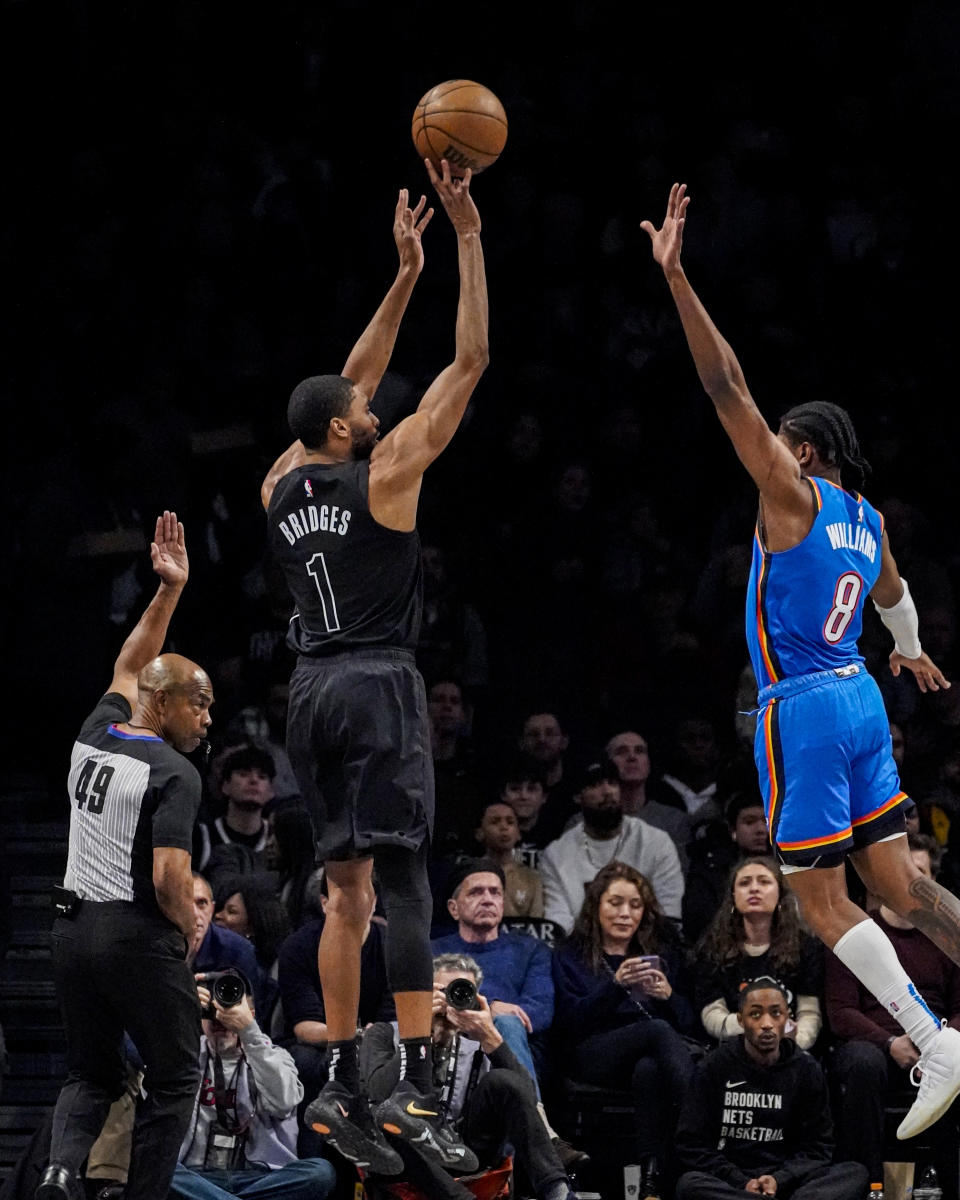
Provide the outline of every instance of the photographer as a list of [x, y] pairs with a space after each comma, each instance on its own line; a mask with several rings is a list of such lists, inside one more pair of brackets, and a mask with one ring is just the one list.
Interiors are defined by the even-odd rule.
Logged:
[[[434, 1085], [440, 1095], [444, 1119], [458, 1130], [465, 1146], [476, 1156], [476, 1163], [464, 1163], [464, 1172], [498, 1165], [503, 1160], [505, 1144], [513, 1147], [516, 1170], [529, 1181], [514, 1191], [547, 1200], [572, 1200], [572, 1187], [540, 1115], [531, 1078], [495, 1027], [489, 1003], [479, 990], [484, 975], [474, 959], [464, 954], [442, 954], [434, 959], [432, 1044]], [[362, 1035], [361, 1069], [372, 1103], [391, 1093], [399, 1074], [399, 1049], [394, 1025], [381, 1022], [370, 1026]], [[404, 1158], [407, 1177], [430, 1195], [464, 1196], [464, 1189], [425, 1159], [416, 1160], [416, 1150], [407, 1140], [391, 1139]]]
[[238, 971], [209, 972], [197, 988], [203, 1013], [203, 1034], [200, 1053], [201, 1081], [169, 1194], [195, 1200], [223, 1200], [227, 1197], [282, 1195], [285, 1200], [321, 1200], [332, 1191], [336, 1180], [333, 1166], [323, 1158], [297, 1159], [297, 1108], [303, 1090], [290, 1054], [272, 1043], [257, 1025], [249, 983]]

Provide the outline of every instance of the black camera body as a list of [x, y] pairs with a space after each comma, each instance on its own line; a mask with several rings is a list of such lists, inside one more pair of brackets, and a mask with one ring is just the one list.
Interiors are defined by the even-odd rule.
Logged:
[[245, 994], [253, 994], [249, 980], [239, 969], [231, 967], [222, 970], [198, 974], [196, 980], [198, 984], [203, 984], [210, 991], [211, 1003], [201, 1008], [201, 1017], [208, 1019], [216, 1019], [215, 1003], [222, 1009], [234, 1007], [242, 1001]]
[[444, 989], [444, 994], [449, 1005], [457, 1011], [479, 1011], [481, 1007], [478, 998], [477, 987], [473, 980], [467, 977], [459, 977], [450, 981]]

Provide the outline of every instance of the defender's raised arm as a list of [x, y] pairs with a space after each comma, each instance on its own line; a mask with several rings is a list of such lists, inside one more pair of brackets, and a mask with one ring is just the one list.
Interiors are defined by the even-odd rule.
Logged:
[[654, 259], [662, 268], [676, 306], [701, 383], [713, 401], [719, 417], [741, 461], [757, 485], [766, 503], [805, 513], [810, 512], [810, 499], [795, 458], [774, 432], [757, 407], [750, 393], [737, 357], [714, 323], [687, 279], [681, 261], [683, 235], [690, 198], [683, 183], [671, 186], [664, 222], [658, 230], [649, 219], [640, 224], [650, 237]]

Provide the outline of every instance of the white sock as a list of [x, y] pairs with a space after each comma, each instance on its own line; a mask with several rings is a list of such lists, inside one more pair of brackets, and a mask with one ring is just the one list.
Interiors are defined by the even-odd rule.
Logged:
[[854, 926], [841, 937], [833, 949], [835, 955], [877, 999], [903, 1028], [921, 1053], [940, 1030], [940, 1021], [931, 1011], [904, 970], [889, 939], [874, 921], [868, 918]]

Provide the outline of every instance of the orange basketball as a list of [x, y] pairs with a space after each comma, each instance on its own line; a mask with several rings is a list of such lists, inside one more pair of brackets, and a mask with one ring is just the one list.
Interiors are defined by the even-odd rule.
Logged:
[[412, 123], [412, 133], [414, 144], [421, 158], [429, 158], [439, 172], [441, 158], [447, 158], [453, 175], [461, 177], [468, 167], [475, 174], [492, 165], [503, 149], [507, 138], [508, 124], [503, 105], [494, 93], [481, 84], [469, 80], [455, 79], [438, 84], [425, 94], [416, 106]]

